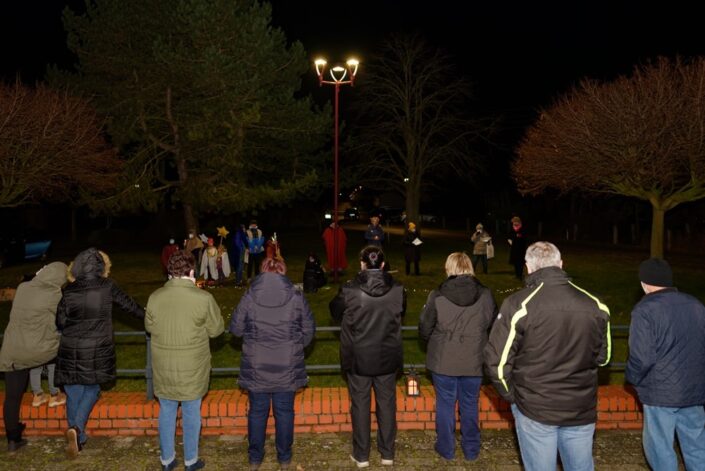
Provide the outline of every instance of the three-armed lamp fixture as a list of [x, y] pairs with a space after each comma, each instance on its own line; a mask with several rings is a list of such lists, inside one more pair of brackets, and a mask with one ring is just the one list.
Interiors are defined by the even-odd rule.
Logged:
[[[354, 85], [354, 81], [358, 71], [359, 63], [357, 59], [351, 58], [346, 61], [344, 65], [336, 65], [328, 69], [326, 60], [322, 58], [318, 58], [314, 62], [319, 81], [319, 86], [328, 85], [332, 85], [335, 87], [334, 100], [334, 186], [333, 219], [334, 228], [333, 235], [333, 251], [334, 257], [329, 268], [333, 273], [334, 282], [338, 282], [338, 274], [340, 266], [338, 247], [339, 240], [338, 235], [339, 230], [337, 226], [339, 224], [338, 205], [338, 198], [339, 194], [338, 185], [338, 175], [339, 171], [338, 156], [338, 126], [339, 104], [339, 90], [341, 85]], [[330, 78], [325, 75], [327, 70]]]

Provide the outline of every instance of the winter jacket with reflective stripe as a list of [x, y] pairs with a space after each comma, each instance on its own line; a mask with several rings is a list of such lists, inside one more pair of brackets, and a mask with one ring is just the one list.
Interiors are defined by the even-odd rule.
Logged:
[[609, 361], [611, 350], [609, 309], [595, 297], [572, 283], [565, 272], [557, 267], [548, 267], [536, 271], [527, 278], [527, 287], [505, 300], [493, 326], [485, 353], [486, 367], [495, 387], [502, 397], [516, 405], [524, 415], [543, 424], [562, 426], [585, 425], [596, 421], [597, 388], [598, 384], [597, 369]]
[[625, 373], [627, 381], [635, 385], [642, 403], [653, 406], [672, 407], [685, 407], [705, 404], [705, 306], [697, 299], [687, 294], [678, 292], [674, 287], [645, 295], [632, 311], [629, 340], [629, 357]]

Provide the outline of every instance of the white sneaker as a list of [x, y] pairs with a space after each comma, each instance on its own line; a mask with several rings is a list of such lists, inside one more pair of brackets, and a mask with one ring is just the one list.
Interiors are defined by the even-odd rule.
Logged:
[[385, 466], [393, 466], [394, 464], [394, 460], [392, 459], [381, 459], [381, 464]]
[[366, 468], [370, 466], [369, 461], [359, 461], [354, 458], [354, 456], [350, 455], [351, 460], [356, 463], [357, 468]]

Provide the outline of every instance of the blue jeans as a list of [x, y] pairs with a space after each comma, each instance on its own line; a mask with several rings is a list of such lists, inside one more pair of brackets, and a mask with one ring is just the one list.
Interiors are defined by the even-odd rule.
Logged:
[[277, 454], [277, 458], [280, 463], [287, 463], [291, 461], [294, 430], [294, 391], [286, 392], [263, 393], [248, 391], [249, 402], [248, 421], [248, 455], [250, 463], [262, 463], [264, 456], [264, 448], [267, 424], [271, 405], [273, 409], [275, 421], [275, 443]]
[[511, 408], [515, 419], [515, 425], [523, 463], [526, 471], [548, 471], [557, 469], [557, 453], [559, 453], [564, 471], [592, 471], [594, 467], [592, 449], [595, 423], [576, 426], [556, 426], [542, 424], [527, 417], [521, 413], [516, 405], [512, 404]]
[[705, 408], [701, 406], [696, 406], [681, 408], [651, 406], [644, 404], [643, 448], [650, 466], [655, 470], [664, 471], [678, 471], [678, 462], [674, 448], [674, 435], [677, 434], [685, 465], [688, 470], [705, 470]]
[[456, 423], [455, 410], [457, 401], [460, 416], [461, 436], [461, 447], [466, 459], [476, 459], [480, 450], [480, 431], [478, 421], [478, 405], [479, 391], [482, 381], [482, 377], [461, 376], [449, 376], [432, 373], [433, 384], [436, 394], [436, 433], [437, 437], [435, 447], [436, 451], [444, 458], [450, 460], [454, 458], [455, 450], [455, 437]]
[[98, 399], [100, 392], [100, 385], [96, 384], [91, 385], [73, 384], [68, 384], [63, 386], [67, 397], [66, 404], [66, 414], [69, 427], [77, 427], [79, 431], [78, 438], [79, 443], [82, 444], [87, 441], [87, 436], [85, 430], [88, 419], [93, 408]]
[[[198, 462], [199, 438], [201, 426], [201, 416], [200, 412], [202, 399], [186, 401], [181, 401], [182, 415], [182, 425], [184, 449], [184, 463], [186, 467]], [[176, 418], [179, 401], [159, 398], [160, 407], [159, 416], [159, 435], [161, 455], [160, 457], [162, 465], [167, 465], [173, 461], [176, 455], [175, 449]]]

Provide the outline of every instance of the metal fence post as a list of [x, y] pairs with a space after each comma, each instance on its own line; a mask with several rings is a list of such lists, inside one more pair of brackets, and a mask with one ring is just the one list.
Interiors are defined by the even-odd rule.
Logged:
[[146, 362], [145, 373], [147, 392], [147, 400], [152, 401], [154, 398], [153, 375], [152, 365], [151, 346], [151, 337], [149, 333], [145, 332], [146, 342]]

